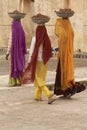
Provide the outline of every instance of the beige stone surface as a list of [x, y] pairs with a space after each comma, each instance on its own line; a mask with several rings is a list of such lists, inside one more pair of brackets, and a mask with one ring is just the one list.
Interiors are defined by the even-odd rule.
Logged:
[[[3, 130], [87, 130], [87, 90], [81, 93], [75, 95], [70, 98], [70, 99], [62, 97], [62, 96], [56, 98], [56, 101], [49, 105], [48, 103], [47, 105], [48, 100], [44, 94], [43, 95], [43, 101], [40, 101], [38, 102], [34, 100], [34, 95], [35, 89], [31, 84], [31, 86], [24, 87], [26, 86], [20, 87], [11, 87], [8, 89], [0, 90], [0, 129]], [[1, 89], [1, 85], [0, 87]]]
[[[0, 3], [0, 47], [8, 46], [7, 45], [9, 34], [9, 32], [12, 20], [8, 15], [8, 12], [12, 11], [16, 9], [18, 9], [21, 11], [27, 12], [25, 13], [27, 14], [26, 16], [23, 20], [22, 18], [23, 29], [24, 28], [26, 35], [27, 48], [28, 47], [29, 47], [31, 39], [35, 32], [36, 24], [33, 23], [31, 19], [31, 16], [35, 15], [33, 14], [41, 13], [50, 16], [51, 19], [50, 20], [46, 25], [47, 30], [51, 40], [52, 46], [53, 47], [57, 46], [57, 38], [54, 33], [54, 28], [55, 22], [57, 18], [57, 17], [54, 11], [60, 9], [58, 8], [62, 8], [66, 5], [65, 3], [67, 0], [41, 0], [35, 0], [35, 2], [31, 2], [31, 0], [23, 0], [23, 6], [22, 10], [20, 7], [21, 3], [21, 0], [14, 0], [16, 1], [8, 0], [1, 0]], [[72, 1], [74, 0], [69, 0], [67, 1], [69, 1], [69, 8], [71, 8], [75, 11], [75, 15], [72, 17], [70, 19], [75, 33], [74, 46], [75, 51], [78, 51], [79, 48], [82, 52], [87, 52], [87, 43], [86, 45], [87, 37], [87, 5], [87, 0], [78, 0]]]

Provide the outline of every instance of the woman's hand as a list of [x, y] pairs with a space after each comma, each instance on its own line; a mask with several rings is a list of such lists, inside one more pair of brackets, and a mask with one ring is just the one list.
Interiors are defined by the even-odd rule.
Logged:
[[6, 55], [5, 59], [8, 60], [9, 54], [6, 54]]

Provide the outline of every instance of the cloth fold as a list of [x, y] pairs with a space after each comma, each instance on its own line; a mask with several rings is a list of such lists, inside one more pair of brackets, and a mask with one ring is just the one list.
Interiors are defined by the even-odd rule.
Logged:
[[[58, 67], [60, 64], [61, 78], [60, 76], [61, 82], [60, 80], [61, 84], [60, 87], [63, 89], [61, 90], [65, 90], [70, 87], [70, 83], [73, 82], [74, 84], [74, 68], [73, 53], [73, 44], [74, 36], [74, 32], [73, 30], [69, 19], [64, 19], [60, 18], [58, 19], [57, 20], [55, 26], [55, 34], [57, 35], [58, 39], [59, 48], [58, 57], [59, 61], [58, 62]], [[57, 85], [57, 80], [56, 83]], [[57, 73], [59, 73], [58, 71]]]
[[26, 48], [25, 33], [22, 26], [20, 21], [18, 21], [14, 20], [12, 24], [12, 39], [11, 54], [11, 77], [14, 77], [15, 78], [21, 75], [22, 75], [24, 66], [25, 66], [25, 60]]
[[[32, 55], [31, 58], [30, 62], [25, 70], [25, 71], [22, 77], [22, 83], [26, 83], [33, 82], [35, 78], [36, 64], [37, 63], [38, 51], [41, 44], [43, 45], [42, 58], [44, 64], [46, 64], [49, 59], [52, 55], [52, 52], [50, 40], [47, 33], [46, 27], [44, 25], [42, 26], [37, 26], [36, 31], [36, 38], [34, 50]], [[28, 76], [29, 74], [29, 78]]]

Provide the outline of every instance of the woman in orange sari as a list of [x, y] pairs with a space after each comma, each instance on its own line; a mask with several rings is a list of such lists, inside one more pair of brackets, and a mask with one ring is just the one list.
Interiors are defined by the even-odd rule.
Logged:
[[[80, 92], [84, 90], [85, 90], [85, 86], [84, 86], [79, 83], [75, 83], [74, 78], [74, 67], [73, 54], [74, 48], [73, 50], [74, 33], [73, 29], [71, 25], [71, 23], [68, 17], [72, 16], [75, 13], [70, 9], [60, 9], [60, 11], [56, 12], [58, 16], [59, 16], [63, 18], [59, 18], [56, 20], [55, 29], [55, 33], [58, 38], [59, 53], [58, 54], [58, 61], [56, 77], [55, 82], [54, 94], [59, 95], [64, 95], [65, 97], [69, 97], [76, 93], [76, 92]], [[61, 12], [61, 16], [60, 15]]]

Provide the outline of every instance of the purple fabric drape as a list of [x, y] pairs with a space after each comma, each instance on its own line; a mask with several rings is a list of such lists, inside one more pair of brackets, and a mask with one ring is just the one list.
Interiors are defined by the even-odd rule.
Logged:
[[25, 37], [25, 33], [21, 24], [21, 21], [17, 21], [13, 20], [12, 25], [12, 40], [11, 55], [11, 77], [17, 78], [18, 77], [21, 75], [22, 75], [24, 66], [25, 66], [25, 61], [26, 47]]

